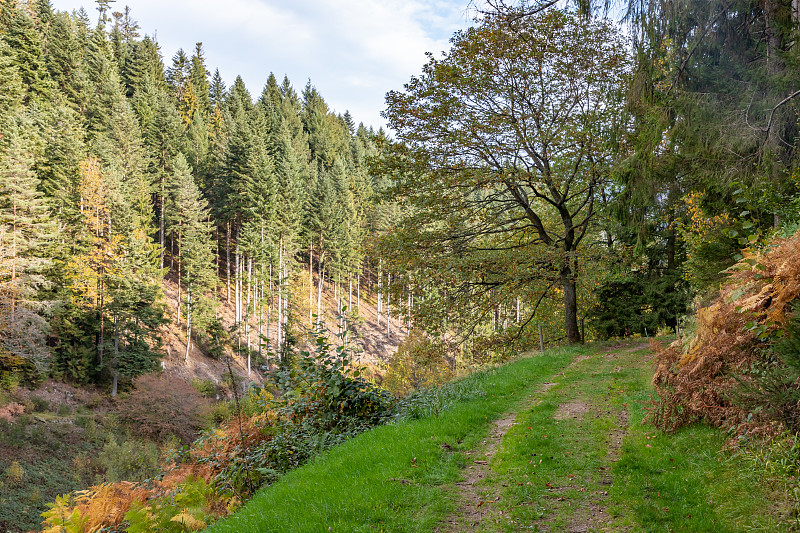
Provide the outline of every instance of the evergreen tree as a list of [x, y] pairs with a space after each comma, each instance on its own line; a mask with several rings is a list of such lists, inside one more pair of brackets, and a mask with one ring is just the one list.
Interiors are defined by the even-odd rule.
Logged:
[[209, 115], [211, 108], [211, 104], [210, 87], [208, 79], [210, 74], [206, 66], [202, 43], [198, 42], [195, 46], [195, 50], [191, 60], [191, 66], [189, 74], [189, 78], [196, 96], [199, 110], [203, 116]]
[[44, 48], [41, 37], [30, 14], [14, 1], [12, 6], [2, 6], [3, 11], [8, 10], [7, 17], [7, 27], [2, 28], [3, 37], [13, 54], [17, 68], [25, 90], [23, 99], [26, 104], [35, 101], [44, 101], [49, 99], [51, 82], [45, 65]]
[[15, 123], [6, 125], [0, 145], [0, 224], [3, 228], [1, 245], [7, 250], [8, 258], [5, 263], [8, 278], [3, 280], [9, 282], [15, 299], [10, 302], [12, 318], [16, 305], [30, 305], [45, 282], [44, 270], [50, 261], [48, 243], [54, 239], [55, 231], [46, 202], [39, 191], [39, 180], [33, 170], [33, 145], [29, 136], [33, 127], [23, 118], [19, 118]]
[[55, 87], [79, 113], [85, 113], [86, 111], [89, 82], [83, 64], [83, 46], [76, 25], [70, 17], [64, 13], [56, 13], [53, 18], [49, 28], [48, 45], [48, 53], [46, 59], [47, 69]]
[[176, 159], [170, 199], [170, 225], [171, 231], [178, 233], [179, 246], [178, 259], [180, 278], [186, 288], [185, 304], [186, 312], [186, 334], [187, 344], [185, 357], [188, 359], [192, 336], [193, 320], [196, 321], [195, 310], [199, 308], [206, 292], [213, 288], [214, 273], [213, 262], [213, 242], [211, 238], [211, 225], [207, 203], [202, 197], [183, 155], [179, 154]]

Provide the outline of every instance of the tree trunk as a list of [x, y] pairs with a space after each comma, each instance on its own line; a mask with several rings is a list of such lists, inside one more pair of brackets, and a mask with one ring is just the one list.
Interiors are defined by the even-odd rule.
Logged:
[[282, 345], [282, 340], [283, 336], [282, 332], [283, 322], [283, 314], [282, 297], [283, 281], [282, 277], [283, 273], [283, 243], [281, 238], [279, 246], [278, 278], [277, 290], [278, 294], [278, 310], [277, 319], [278, 325], [276, 343], [277, 341], [277, 352], [280, 360], [281, 359]]
[[567, 340], [569, 344], [575, 344], [580, 342], [580, 338], [577, 317], [577, 297], [576, 284], [572, 270], [568, 264], [562, 267], [560, 274], [564, 297], [565, 331]]
[[116, 397], [118, 390], [118, 364], [119, 342], [119, 332], [115, 328], [114, 341], [114, 354], [112, 374], [113, 378], [112, 385], [112, 397]]
[[264, 339], [263, 322], [264, 316], [263, 309], [264, 293], [263, 270], [263, 265], [262, 267], [262, 278], [259, 282], [260, 295], [259, 300], [259, 316], [258, 339], [258, 349], [259, 359], [263, 358], [263, 349]]
[[386, 304], [385, 314], [386, 318], [386, 333], [387, 337], [391, 337], [390, 322], [390, 296], [391, 274], [387, 272]]
[[226, 280], [227, 294], [226, 298], [228, 303], [230, 303], [231, 295], [231, 284], [230, 265], [230, 261], [231, 227], [230, 222], [227, 222], [226, 227]]
[[324, 275], [322, 268], [324, 257], [324, 253], [319, 256], [318, 272], [317, 311], [317, 322], [323, 321], [322, 312], [323, 312], [322, 305], [322, 297], [323, 281]]
[[240, 282], [241, 278], [240, 273], [240, 255], [239, 232], [237, 227], [236, 234], [235, 265], [234, 293], [235, 313], [235, 322], [238, 324], [241, 320], [241, 299]]
[[273, 309], [273, 302], [274, 298], [273, 283], [272, 281], [273, 277], [273, 267], [272, 260], [270, 260], [269, 273], [269, 300], [267, 314], [267, 326], [266, 330], [267, 338], [267, 342], [268, 348], [271, 348], [270, 338], [270, 331]]
[[159, 207], [159, 233], [160, 255], [160, 268], [164, 269], [165, 241], [165, 176], [162, 175], [160, 182]]
[[313, 243], [309, 245], [309, 326], [313, 325]]
[[[181, 268], [182, 264], [180, 257], [179, 257], [177, 261], [178, 265], [177, 302], [177, 324], [180, 325], [181, 321], [181, 282], [182, 272]], [[178, 253], [181, 254], [182, 253], [181, 244], [181, 238], [182, 234], [181, 225], [179, 221], [178, 240]]]
[[191, 322], [192, 298], [192, 294], [191, 289], [187, 286], [187, 320], [186, 339], [186, 343], [185, 362], [189, 363], [188, 362], [189, 355], [191, 344], [192, 323]]
[[378, 273], [377, 290], [377, 326], [380, 327], [380, 321], [382, 310], [382, 279], [381, 260], [379, 259]]
[[[252, 285], [252, 257], [248, 256], [247, 265], [247, 293], [245, 309], [245, 329], [247, 341], [248, 355], [248, 370], [249, 368], [249, 363], [251, 347], [251, 340], [250, 319], [252, 307], [251, 308]], [[248, 374], [249, 376], [249, 369]]]

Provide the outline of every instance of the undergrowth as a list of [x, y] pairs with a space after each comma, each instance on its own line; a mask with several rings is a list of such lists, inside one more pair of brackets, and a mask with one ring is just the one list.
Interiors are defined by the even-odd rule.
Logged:
[[[332, 344], [323, 323], [313, 331], [313, 349], [285, 355], [281, 366], [272, 374], [267, 388], [250, 390], [235, 413], [217, 428], [207, 431], [193, 443], [174, 454], [173, 462], [152, 478], [140, 483], [125, 481], [97, 485], [86, 490], [57, 498], [44, 515], [47, 532], [86, 532], [101, 529], [105, 532], [186, 531], [204, 527], [237, 508], [262, 486], [271, 484], [284, 474], [334, 446], [373, 427], [395, 419], [412, 416], [415, 410], [447, 408], [442, 398], [423, 400], [424, 394], [398, 404], [389, 393], [376, 387], [364, 378], [354, 363], [355, 352], [346, 330], [339, 334], [337, 345]], [[114, 468], [141, 478], [143, 472], [150, 472], [150, 464], [126, 464], [123, 460]]]

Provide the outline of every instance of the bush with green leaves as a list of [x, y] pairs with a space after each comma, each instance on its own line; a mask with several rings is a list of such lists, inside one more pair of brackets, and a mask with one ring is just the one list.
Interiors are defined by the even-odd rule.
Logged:
[[106, 480], [110, 482], [125, 481], [139, 482], [151, 478], [158, 472], [158, 449], [153, 443], [135, 439], [126, 439], [118, 441], [116, 437], [110, 436], [99, 456], [99, 460], [106, 472]]
[[278, 399], [268, 398], [264, 407], [279, 411], [282, 419], [296, 423], [313, 421], [315, 426], [324, 431], [346, 431], [360, 427], [367, 428], [385, 421], [391, 409], [392, 395], [378, 388], [362, 377], [361, 372], [354, 364], [356, 351], [349, 339], [348, 329], [334, 335], [341, 341], [337, 346], [332, 343], [323, 323], [319, 323], [313, 333], [313, 351], [301, 351], [292, 358], [293, 365], [288, 369], [279, 371], [272, 375], [272, 382], [281, 395]]
[[[270, 376], [270, 382], [265, 389], [253, 390], [244, 402], [248, 408], [271, 414], [261, 432], [261, 438], [245, 447], [240, 446], [216, 479], [218, 486], [225, 487], [235, 494], [247, 494], [259, 486], [273, 482], [279, 475], [304, 463], [319, 453], [390, 419], [393, 413], [394, 399], [389, 393], [378, 388], [365, 379], [354, 363], [356, 352], [345, 331], [334, 336], [340, 340], [335, 346], [323, 324], [319, 324], [313, 333], [312, 351], [300, 351], [285, 360], [290, 362]], [[208, 461], [217, 461], [211, 456]]]
[[794, 305], [794, 313], [784, 329], [779, 332], [780, 337], [770, 348], [766, 349], [762, 358], [752, 365], [741, 381], [742, 386], [734, 398], [753, 412], [781, 422], [789, 430], [795, 433], [800, 432], [800, 302]]

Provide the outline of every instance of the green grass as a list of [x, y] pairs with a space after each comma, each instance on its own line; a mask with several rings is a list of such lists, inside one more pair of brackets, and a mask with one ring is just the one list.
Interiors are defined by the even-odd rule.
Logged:
[[631, 430], [624, 444], [622, 456], [615, 469], [614, 500], [629, 508], [630, 521], [641, 531], [665, 531], [665, 524], [671, 531], [712, 531], [716, 532], [771, 531], [787, 531], [788, 525], [778, 523], [780, 494], [770, 494], [769, 484], [763, 473], [756, 471], [739, 455], [724, 451], [726, 434], [702, 424], [686, 427], [666, 436], [640, 423], [644, 413], [640, 407], [648, 397], [641, 393], [634, 397]]
[[[465, 463], [464, 455], [458, 452], [472, 449], [487, 432], [491, 422], [510, 410], [568, 364], [581, 349], [549, 351], [545, 354], [521, 359], [511, 364], [468, 377], [461, 385], [462, 390], [484, 391], [483, 395], [468, 394], [472, 399], [455, 403], [447, 410], [436, 416], [379, 427], [345, 443], [307, 465], [287, 475], [274, 485], [263, 489], [239, 512], [209, 528], [210, 532], [234, 531], [239, 532], [318, 532], [327, 530], [345, 532], [370, 531], [412, 532], [430, 531], [454, 509], [453, 494], [442, 487], [458, 480]], [[452, 449], [442, 448], [446, 442]]]
[[[497, 474], [489, 483], [506, 487], [499, 505], [505, 519], [484, 524], [484, 531], [567, 531], [576, 524], [588, 525], [589, 531], [705, 532], [781, 531], [769, 503], [772, 497], [763, 478], [740, 457], [723, 451], [726, 439], [725, 433], [702, 425], [687, 427], [673, 434], [665, 434], [642, 422], [651, 392], [649, 350], [627, 351], [623, 349], [613, 358], [606, 358], [602, 351], [568, 369], [538, 405], [519, 413], [517, 424], [506, 435], [502, 452], [496, 456], [494, 464]], [[582, 401], [593, 408], [578, 419], [555, 420], [553, 416], [558, 405]], [[612, 443], [621, 436], [619, 428], [626, 429], [621, 448]]]
[[[13, 533], [40, 529], [41, 513], [46, 510], [46, 503], [52, 501], [60, 494], [88, 486], [92, 481], [90, 472], [76, 467], [75, 458], [92, 456], [98, 452], [95, 447], [81, 438], [81, 431], [68, 424], [36, 422], [31, 415], [23, 415], [12, 424], [0, 420], [0, 531]], [[44, 419], [40, 414], [36, 417]]]
[[[590, 531], [704, 532], [777, 531], [788, 529], [778, 522], [779, 508], [765, 478], [740, 456], [724, 451], [726, 434], [699, 424], [668, 435], [642, 423], [651, 389], [651, 353], [645, 348], [633, 350], [626, 346], [613, 352], [600, 345], [592, 347], [555, 350], [466, 378], [460, 385], [461, 390], [486, 392], [481, 398], [472, 394], [437, 416], [380, 427], [345, 443], [259, 492], [242, 510], [208, 529], [212, 532], [367, 532], [427, 532], [436, 530], [458, 509], [455, 482], [463, 478], [468, 457], [463, 452], [474, 450], [487, 434], [492, 421], [513, 410], [519, 413], [491, 464], [491, 473], [476, 490], [500, 497], [483, 505], [484, 519], [475, 531], [568, 531], [576, 525], [587, 525]], [[557, 420], [554, 415], [567, 404], [587, 406], [590, 411]], [[543, 392], [543, 382], [557, 383]]]

